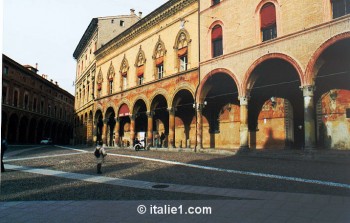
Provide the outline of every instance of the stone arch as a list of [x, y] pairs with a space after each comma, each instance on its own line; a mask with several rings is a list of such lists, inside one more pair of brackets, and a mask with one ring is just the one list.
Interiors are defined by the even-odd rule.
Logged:
[[94, 106], [96, 106], [95, 111], [95, 115], [99, 109], [103, 115], [103, 109], [102, 105], [98, 104], [96, 105]]
[[175, 89], [169, 100], [171, 102], [170, 105], [172, 108], [174, 105], [174, 100], [176, 96], [176, 94], [182, 90], [187, 90], [191, 93], [193, 98], [195, 98], [195, 91], [192, 86], [188, 83], [184, 82], [185, 83], [180, 83]]
[[142, 47], [141, 44], [138, 52], [136, 56], [135, 63], [135, 67], [139, 67], [140, 66], [145, 65], [146, 61], [146, 57], [144, 51], [143, 52]]
[[143, 100], [146, 105], [147, 110], [149, 111], [150, 107], [150, 101], [148, 97], [147, 97], [143, 94], [140, 95], [134, 99], [131, 101], [133, 101], [131, 105], [130, 103], [131, 106], [129, 108], [132, 113], [134, 110], [135, 105], [137, 102], [137, 101], [141, 99], [142, 100]]
[[115, 105], [115, 103], [114, 103], [111, 101], [107, 103], [106, 108], [103, 114], [104, 114], [105, 117], [107, 117], [107, 111], [110, 109], [108, 108], [112, 108], [115, 113], [118, 111], [117, 107]]
[[[279, 59], [283, 60], [292, 65], [295, 70], [297, 71], [301, 85], [304, 85], [305, 81], [304, 73], [303, 72], [298, 62], [291, 57], [287, 55], [280, 53], [271, 53], [265, 55], [254, 61], [254, 62], [249, 68], [246, 73], [244, 77], [244, 80], [242, 84], [242, 90], [249, 91], [253, 86], [255, 82], [257, 77], [252, 74], [256, 67], [257, 67], [264, 62], [271, 59]], [[243, 95], [240, 96], [245, 96], [250, 93], [248, 92], [244, 92], [242, 91]]]
[[167, 51], [165, 47], [165, 45], [163, 41], [161, 39], [159, 35], [159, 38], [156, 44], [155, 43], [155, 47], [154, 49], [152, 58], [155, 59], [159, 58], [166, 55]]
[[205, 76], [205, 77], [201, 82], [198, 88], [196, 99], [197, 103], [202, 103], [203, 99], [204, 99], [205, 89], [203, 89], [207, 81], [208, 80], [213, 76], [216, 74], [221, 73], [223, 73], [231, 77], [234, 81], [236, 85], [238, 91], [238, 95], [241, 96], [245, 95], [244, 94], [243, 90], [241, 89], [241, 85], [239, 80], [234, 73], [229, 70], [225, 68], [219, 68], [215, 69]]
[[[171, 104], [167, 95], [168, 95], [168, 92], [164, 89], [160, 88], [158, 89], [154, 92], [150, 98], [150, 106], [152, 106], [153, 102], [156, 96], [157, 97], [158, 95], [162, 95], [166, 100], [168, 106], [169, 105]], [[152, 109], [151, 107], [149, 108]]]
[[[185, 29], [184, 28], [180, 30], [177, 34], [175, 41], [174, 46], [173, 48], [177, 50], [178, 49], [180, 49], [180, 47], [188, 46], [191, 42], [192, 40], [190, 38], [189, 32]], [[180, 42], [180, 37], [183, 33], [184, 34], [186, 38], [185, 42], [183, 42], [181, 46], [179, 46]], [[184, 45], [185, 44], [187, 45]]]
[[319, 46], [319, 47], [314, 53], [308, 63], [305, 73], [305, 81], [304, 85], [312, 85], [314, 84], [314, 80], [318, 71], [318, 69], [323, 65], [318, 60], [324, 51], [329, 47], [339, 41], [350, 38], [350, 32], [345, 32], [332, 37]]

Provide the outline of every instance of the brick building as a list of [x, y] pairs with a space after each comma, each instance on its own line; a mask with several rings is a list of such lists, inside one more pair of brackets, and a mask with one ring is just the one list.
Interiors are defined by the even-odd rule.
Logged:
[[200, 25], [201, 60], [200, 64], [201, 82], [197, 95], [198, 104], [208, 103], [202, 111], [203, 117], [202, 137], [196, 140], [205, 147], [245, 147], [256, 148], [313, 147], [350, 149], [350, 121], [349, 117], [350, 101], [349, 83], [350, 79], [350, 21], [348, 1], [340, 0], [297, 1], [283, 0], [252, 0], [239, 2], [227, 0], [216, 1], [202, 0], [200, 10]]
[[48, 75], [39, 75], [37, 68], [27, 65], [23, 66], [5, 55], [3, 55], [2, 64], [2, 137], [6, 138], [10, 144], [32, 144], [39, 143], [42, 138], [51, 138], [55, 144], [68, 144], [72, 138], [73, 127], [72, 123], [74, 111], [74, 96], [59, 87], [57, 83], [46, 79]]
[[[238, 1], [226, 0], [170, 0], [117, 36], [96, 51], [96, 77], [94, 83], [94, 97], [89, 131], [95, 141], [99, 139], [112, 146], [130, 143], [136, 137], [145, 137], [150, 144], [154, 144], [156, 136], [164, 132], [166, 137], [164, 145], [169, 147], [212, 148], [312, 148], [318, 146], [322, 148], [343, 149], [350, 149], [350, 75], [350, 19], [348, 1], [344, 0], [293, 1], [287, 0], [242, 0]], [[84, 130], [82, 137], [87, 134]]]

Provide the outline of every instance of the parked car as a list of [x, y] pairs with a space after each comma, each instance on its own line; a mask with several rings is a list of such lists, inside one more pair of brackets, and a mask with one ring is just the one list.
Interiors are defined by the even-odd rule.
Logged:
[[44, 145], [52, 144], [52, 139], [50, 138], [44, 138], [46, 139], [42, 139], [40, 142], [40, 144], [46, 144]]

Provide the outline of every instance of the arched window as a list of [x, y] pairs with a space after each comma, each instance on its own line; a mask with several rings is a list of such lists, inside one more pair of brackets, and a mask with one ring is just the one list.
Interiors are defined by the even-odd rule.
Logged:
[[113, 83], [115, 72], [114, 68], [112, 64], [112, 63], [111, 61], [110, 68], [109, 66], [107, 77], [108, 75], [108, 94], [112, 94], [113, 92]]
[[101, 96], [102, 84], [103, 80], [103, 76], [101, 68], [100, 68], [99, 72], [97, 76], [97, 98], [100, 98]]
[[164, 75], [164, 66], [165, 56], [166, 52], [164, 44], [160, 38], [159, 36], [159, 39], [155, 47], [153, 57], [155, 64], [155, 77], [158, 79], [162, 79]]
[[185, 71], [188, 69], [189, 63], [189, 49], [190, 47], [191, 39], [189, 39], [189, 35], [188, 33], [185, 29], [181, 29], [177, 36], [175, 46], [174, 46], [176, 58], [176, 63], [175, 63], [178, 68], [179, 72]]
[[331, 0], [332, 2], [332, 7], [333, 19], [343, 16], [347, 14], [350, 14], [350, 0]]
[[262, 37], [262, 41], [265, 41], [273, 39], [277, 37], [276, 15], [276, 12], [275, 5], [272, 3], [267, 3], [261, 8], [260, 13], [261, 29]]
[[145, 55], [143, 51], [140, 46], [139, 52], [138, 52], [135, 65], [136, 69], [137, 81], [137, 85], [142, 85], [144, 80], [145, 63], [146, 61]]
[[124, 54], [124, 57], [122, 61], [121, 68], [120, 66], [121, 82], [120, 80], [121, 85], [120, 86], [122, 91], [127, 89], [127, 78], [128, 74], [129, 66], [128, 62]]
[[211, 37], [212, 43], [212, 56], [214, 57], [221, 56], [223, 53], [223, 42], [222, 27], [219, 25], [215, 25], [212, 29]]

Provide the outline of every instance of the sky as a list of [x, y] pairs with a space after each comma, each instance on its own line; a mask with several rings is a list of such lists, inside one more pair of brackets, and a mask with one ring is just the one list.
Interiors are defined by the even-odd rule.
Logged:
[[168, 0], [65, 0], [2, 0], [3, 16], [2, 49], [3, 53], [20, 64], [24, 65], [28, 64], [34, 67], [38, 62], [38, 74], [47, 74], [48, 78], [58, 82], [59, 86], [74, 95], [74, 90], [73, 81], [75, 80], [76, 68], [76, 62], [72, 55], [74, 51], [90, 22], [92, 18], [99, 17], [121, 15], [129, 15], [131, 7], [135, 9], [135, 13], [142, 11], [144, 16], [148, 14], [166, 2]]

